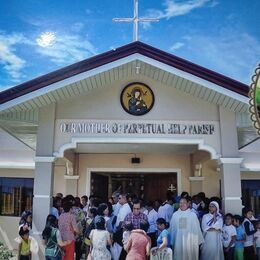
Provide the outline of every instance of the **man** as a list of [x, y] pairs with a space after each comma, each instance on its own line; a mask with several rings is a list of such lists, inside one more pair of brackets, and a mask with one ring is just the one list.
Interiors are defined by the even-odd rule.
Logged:
[[170, 232], [172, 239], [172, 243], [174, 250], [174, 259], [181, 260], [199, 260], [199, 245], [203, 243], [204, 241], [197, 216], [190, 210], [191, 204], [191, 198], [188, 196], [181, 198], [180, 203], [180, 207], [178, 211], [173, 214], [170, 224], [169, 232]]
[[127, 215], [124, 220], [126, 222], [131, 222], [133, 226], [133, 229], [140, 229], [140, 223], [143, 219], [144, 220], [148, 222], [147, 214], [146, 216], [144, 213], [141, 213], [141, 204], [139, 200], [135, 199], [133, 202], [133, 212], [132, 212], [128, 214]]
[[84, 195], [81, 197], [81, 203], [83, 206], [83, 210], [85, 214], [86, 215], [87, 215], [89, 207], [88, 202], [88, 196]]
[[146, 210], [147, 208], [148, 213], [147, 215], [149, 224], [149, 228], [147, 232], [148, 236], [151, 238], [152, 246], [153, 247], [157, 246], [156, 245], [156, 241], [157, 225], [156, 220], [157, 222], [158, 217], [158, 213], [155, 211], [153, 202], [149, 201], [146, 205]]
[[[122, 238], [123, 232], [123, 224], [126, 216], [130, 213], [131, 213], [131, 209], [127, 201], [127, 197], [126, 194], [123, 194], [121, 193], [118, 198], [118, 201], [121, 207], [120, 208], [117, 215], [116, 226], [116, 231], [113, 235], [113, 239], [115, 243], [113, 245], [111, 248], [111, 250], [112, 258], [116, 260], [121, 259], [125, 259], [126, 254], [124, 250], [122, 250], [123, 248]], [[121, 257], [120, 255], [121, 253]]]
[[158, 214], [158, 218], [163, 218], [169, 223], [174, 212], [174, 206], [173, 208], [174, 200], [171, 194], [167, 194], [167, 199], [165, 203], [159, 207]]
[[131, 213], [131, 209], [127, 201], [127, 197], [126, 194], [120, 194], [118, 198], [118, 201], [121, 206], [118, 212], [116, 224], [116, 227], [122, 227], [123, 221], [124, 223], [125, 218], [127, 215], [127, 214]]
[[115, 192], [112, 194], [113, 206], [112, 204], [113, 211], [113, 215], [116, 216], [118, 215], [120, 207], [122, 206], [119, 202], [119, 198], [120, 194], [119, 192]]

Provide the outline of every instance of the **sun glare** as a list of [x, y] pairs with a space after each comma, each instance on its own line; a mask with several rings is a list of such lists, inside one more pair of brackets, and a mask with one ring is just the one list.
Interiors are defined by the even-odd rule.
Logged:
[[36, 39], [37, 44], [42, 47], [47, 47], [53, 45], [55, 42], [56, 36], [54, 32], [45, 32], [41, 34], [39, 38]]

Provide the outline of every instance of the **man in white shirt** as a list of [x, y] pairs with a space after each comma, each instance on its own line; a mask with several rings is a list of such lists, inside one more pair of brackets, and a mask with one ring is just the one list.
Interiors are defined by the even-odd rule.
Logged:
[[115, 192], [112, 194], [113, 204], [112, 206], [113, 210], [113, 215], [116, 216], [117, 216], [119, 212], [119, 208], [120, 209], [122, 205], [119, 203], [119, 198], [120, 194], [119, 192]]
[[174, 201], [172, 197], [170, 196], [168, 196], [167, 200], [164, 204], [159, 207], [158, 212], [158, 218], [163, 218], [169, 223], [171, 219], [174, 212], [174, 206], [173, 208]]
[[151, 239], [152, 245], [152, 247], [155, 247], [157, 243], [156, 242], [157, 225], [156, 222], [158, 218], [158, 214], [155, 210], [153, 206], [153, 202], [149, 201], [146, 205], [146, 210], [147, 208], [148, 213], [147, 215], [149, 224], [149, 228], [147, 232], [147, 233]]
[[[127, 197], [126, 194], [120, 194], [118, 198], [118, 201], [121, 206], [118, 213], [116, 223], [116, 229], [117, 229], [116, 233], [113, 234], [113, 239], [115, 243], [113, 244], [113, 248], [116, 247], [119, 254], [121, 253], [120, 259], [124, 259], [125, 255], [126, 254], [124, 250], [122, 252], [123, 246], [122, 240], [123, 236], [123, 230], [122, 225], [124, 222], [125, 217], [130, 213], [132, 212], [132, 211], [127, 201]], [[117, 256], [117, 257], [113, 255], [114, 260], [115, 259], [119, 259], [119, 256]]]
[[122, 223], [123, 223], [126, 216], [128, 214], [132, 212], [130, 207], [127, 201], [127, 199], [126, 194], [120, 194], [118, 199], [121, 206], [120, 208], [117, 216], [116, 227], [121, 227]]

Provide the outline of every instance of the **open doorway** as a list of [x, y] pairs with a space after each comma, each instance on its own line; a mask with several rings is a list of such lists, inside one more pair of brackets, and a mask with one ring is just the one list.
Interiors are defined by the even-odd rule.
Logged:
[[124, 193], [133, 194], [145, 200], [151, 200], [153, 201], [157, 199], [165, 200], [167, 191], [171, 190], [176, 196], [178, 193], [178, 179], [177, 172], [160, 172], [156, 173], [150, 172], [97, 172], [93, 171], [91, 174], [91, 193], [102, 198], [103, 200], [107, 200], [111, 196], [114, 191], [119, 191]]

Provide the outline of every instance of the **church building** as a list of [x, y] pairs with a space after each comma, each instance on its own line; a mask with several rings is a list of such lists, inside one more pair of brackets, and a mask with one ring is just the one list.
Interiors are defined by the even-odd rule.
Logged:
[[107, 200], [115, 190], [136, 194], [145, 200], [165, 199], [167, 191], [171, 190], [178, 196], [183, 190], [193, 195], [204, 191], [207, 197], [218, 196], [222, 198], [222, 207], [225, 212], [241, 214], [242, 205], [250, 205], [259, 215], [260, 177], [260, 141], [252, 128], [248, 110], [248, 86], [242, 83], [136, 40], [129, 44], [79, 62], [29, 81], [0, 93], [0, 192], [1, 198], [0, 237], [8, 237], [12, 240], [13, 233], [17, 233], [18, 220], [22, 210], [33, 209], [34, 233], [41, 234], [52, 203], [52, 196], [59, 192], [76, 196], [96, 194]]

